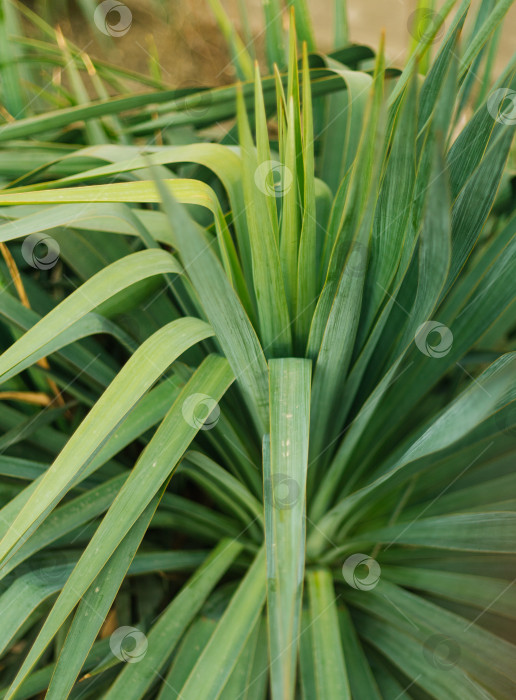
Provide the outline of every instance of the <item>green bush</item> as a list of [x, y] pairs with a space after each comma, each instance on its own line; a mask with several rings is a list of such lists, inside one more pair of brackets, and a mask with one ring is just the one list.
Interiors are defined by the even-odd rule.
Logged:
[[[28, 9], [4, 0], [0, 16], [3, 117], [0, 133], [1, 218], [0, 392], [0, 698], [49, 698], [281, 700], [512, 698], [515, 690], [516, 418], [515, 298], [516, 224], [510, 151], [513, 137], [516, 57], [493, 85], [490, 79], [499, 26], [512, 1], [485, 2], [460, 41], [470, 1], [419, 16], [418, 34], [403, 71], [387, 65], [383, 51], [348, 43], [327, 56], [316, 52], [305, 2], [295, 2], [298, 36], [291, 16], [289, 42], [284, 45], [279, 0], [265, 4], [267, 70], [264, 78], [218, 2], [211, 2], [234, 59], [239, 84], [204, 90], [166, 90], [159, 76], [137, 78], [146, 90], [134, 91], [135, 76], [81, 52]], [[18, 12], [33, 23], [42, 38], [20, 38]], [[52, 91], [41, 87], [57, 65], [66, 79]], [[347, 25], [339, 1], [336, 41], [347, 43]]]

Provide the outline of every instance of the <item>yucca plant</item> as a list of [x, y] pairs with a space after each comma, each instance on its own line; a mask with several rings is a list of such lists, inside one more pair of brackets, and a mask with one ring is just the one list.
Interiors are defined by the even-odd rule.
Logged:
[[[101, 698], [332, 700], [514, 697], [516, 518], [515, 502], [516, 408], [515, 298], [516, 226], [509, 159], [516, 119], [512, 107], [516, 58], [492, 86], [489, 80], [496, 31], [511, 1], [484, 2], [462, 45], [460, 40], [470, 3], [449, 0], [423, 31], [402, 71], [386, 66], [383, 43], [378, 52], [352, 45], [326, 56], [314, 52], [305, 2], [296, 2], [300, 43], [292, 19], [286, 52], [275, 1], [264, 4], [271, 24], [265, 45], [271, 69], [263, 79], [217, 3], [211, 3], [229, 40], [242, 83], [195, 93], [172, 90], [88, 101], [80, 60], [100, 91], [129, 76], [83, 56], [63, 38], [37, 49], [68, 70], [71, 88], [58, 96], [58, 109], [11, 120], [1, 126], [1, 266], [0, 447], [0, 698]], [[4, 104], [25, 103], [32, 86], [20, 79], [22, 64], [3, 66]], [[224, 134], [198, 130], [233, 118]], [[427, 58], [446, 21], [449, 26], [431, 62]], [[22, 54], [29, 61], [36, 46], [22, 41]], [[336, 39], [346, 40], [343, 20]], [[50, 37], [48, 25], [32, 17]]]

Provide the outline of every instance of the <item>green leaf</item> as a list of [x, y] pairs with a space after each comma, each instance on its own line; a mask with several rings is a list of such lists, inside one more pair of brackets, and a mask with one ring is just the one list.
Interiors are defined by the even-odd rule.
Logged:
[[[27, 502], [17, 515], [1, 542], [0, 554], [4, 559], [12, 548], [64, 494], [73, 484], [79, 475], [86, 476], [81, 471], [136, 403], [175, 359], [193, 344], [212, 335], [211, 327], [196, 319], [179, 319], [157, 332], [142, 345], [116, 377], [69, 441], [59, 456], [40, 481]], [[110, 407], [108, 419], [106, 415], [106, 406]], [[112, 402], [116, 396], [116, 405]], [[28, 336], [30, 332], [17, 343]]]
[[294, 8], [297, 27], [297, 33], [300, 41], [306, 42], [309, 50], [313, 52], [315, 45], [314, 32], [306, 0], [288, 0], [288, 6]]
[[332, 700], [345, 700], [351, 698], [346, 666], [340, 636], [338, 615], [331, 574], [326, 569], [319, 569], [308, 572], [307, 577], [308, 588], [310, 596], [310, 605], [312, 645], [314, 660], [317, 698]]
[[126, 110], [136, 109], [145, 105], [168, 102], [177, 96], [177, 91], [171, 90], [117, 98], [110, 98], [96, 102], [86, 106], [82, 105], [65, 108], [12, 122], [0, 127], [0, 141], [30, 136], [37, 133], [59, 128], [82, 119], [92, 119], [108, 115], [118, 114]]
[[229, 567], [241, 550], [241, 545], [235, 541], [223, 541], [213, 551], [204, 563], [171, 602], [147, 634], [148, 651], [138, 663], [126, 665], [106, 694], [106, 700], [123, 696], [130, 700], [139, 700], [157, 679], [156, 671], [162, 668], [170, 657], [182, 635], [218, 581]]
[[[475, 681], [493, 691], [495, 697], [505, 697], [508, 690], [514, 682], [515, 675], [512, 660], [515, 649], [514, 645], [458, 615], [385, 581], [381, 581], [376, 587], [360, 598], [358, 590], [345, 594], [361, 610], [366, 602], [368, 615], [379, 617], [383, 624], [375, 626], [378, 640], [399, 635], [400, 641], [396, 655], [410, 669], [410, 662], [403, 660], [412, 645], [411, 655], [422, 674], [425, 684], [435, 682], [450, 686], [451, 693], [457, 680], [457, 688], [467, 678], [477, 693], [481, 692]], [[433, 655], [440, 640], [452, 642], [451, 658], [439, 668]], [[364, 631], [373, 628], [373, 619], [364, 623]], [[414, 644], [419, 646], [422, 653], [414, 654]], [[370, 633], [366, 632], [367, 641], [371, 641]], [[450, 679], [446, 680], [446, 673], [450, 674]]]
[[[383, 95], [384, 69], [384, 57], [382, 49], [378, 55], [374, 78], [368, 99], [367, 115], [365, 119], [368, 129], [363, 129], [358, 152], [350, 176], [350, 186], [345, 188], [343, 192], [345, 205], [337, 212], [334, 234], [328, 237], [331, 250], [325, 282], [318, 300], [311, 327], [306, 355], [315, 358], [319, 350], [324, 332], [344, 266], [346, 259], [351, 251], [351, 243], [353, 239], [348, 233], [357, 231], [370, 196], [374, 171], [373, 167], [375, 147], [382, 132], [382, 124], [380, 118]], [[375, 135], [372, 139], [369, 131]]]
[[309, 425], [311, 364], [309, 360], [297, 359], [270, 360], [271, 429], [270, 436], [270, 458], [264, 453], [264, 487], [265, 537], [267, 548], [267, 591], [268, 617], [271, 663], [271, 685], [273, 697], [285, 700], [294, 698], [297, 649], [297, 642], [299, 635], [304, 562], [305, 536], [305, 507]]
[[[432, 663], [424, 653], [426, 640], [414, 638], [412, 634], [384, 624], [370, 616], [356, 615], [356, 624], [360, 627], [364, 639], [371, 645], [376, 648], [398, 668], [408, 674], [413, 680], [411, 685], [417, 684], [433, 697], [440, 697], [444, 694], [451, 700], [459, 700], [464, 697], [464, 688], [468, 688], [468, 697], [479, 700], [493, 697], [467, 675], [458, 668], [439, 667], [439, 661]], [[446, 633], [442, 635], [446, 640]]]
[[239, 78], [251, 80], [253, 76], [253, 69], [252, 60], [248, 52], [246, 47], [236, 32], [232, 23], [224, 8], [219, 0], [208, 0], [219, 26], [229, 46], [233, 62], [235, 64]]
[[20, 60], [21, 53], [20, 48], [14, 40], [14, 35], [21, 33], [15, 9], [7, 0], [3, 0], [0, 4], [0, 72], [2, 80], [2, 101], [7, 111], [14, 120], [24, 117], [26, 110], [26, 97], [22, 88], [21, 75], [23, 64]]
[[297, 277], [295, 338], [296, 346], [300, 348], [306, 347], [310, 325], [315, 307], [317, 295], [318, 273], [317, 266], [313, 263], [317, 258], [317, 227], [319, 223], [317, 219], [316, 198], [316, 183], [313, 175], [315, 167], [314, 155], [312, 99], [307, 49], [305, 44], [303, 48], [302, 119], [303, 179], [304, 183], [303, 202], [303, 211], [299, 244]]
[[403, 522], [377, 530], [365, 531], [358, 536], [361, 542], [417, 545], [425, 547], [466, 551], [516, 553], [516, 513], [509, 512], [457, 514], [422, 519], [407, 523]]
[[91, 488], [87, 492], [68, 502], [50, 514], [47, 518], [2, 569], [2, 578], [23, 561], [68, 533], [73, 531], [99, 515], [108, 509], [125, 479], [124, 475], [109, 480], [95, 488]]
[[170, 690], [177, 694], [179, 690], [183, 685], [196, 662], [199, 655], [208, 642], [216, 626], [217, 622], [215, 618], [200, 615], [192, 623], [183, 637], [183, 639], [175, 655], [169, 671], [163, 681], [160, 692], [158, 696], [158, 700], [167, 700], [167, 696], [170, 696]]
[[265, 43], [269, 72], [273, 74], [274, 64], [276, 64], [281, 68], [286, 64], [286, 58], [283, 25], [283, 10], [281, 0], [270, 0], [261, 4], [264, 14], [265, 24], [267, 28], [265, 35]]
[[163, 484], [170, 477], [188, 446], [200, 428], [185, 420], [183, 413], [184, 402], [204, 390], [217, 402], [234, 379], [226, 361], [216, 356], [209, 356], [192, 377], [176, 400], [122, 488], [69, 578], [10, 688], [5, 700], [12, 697], [70, 613], [101, 570], [129, 530]]
[[500, 133], [485, 155], [480, 164], [458, 196], [454, 204], [452, 223], [453, 235], [452, 240], [453, 248], [452, 263], [449, 275], [449, 286], [453, 283], [467, 259], [481, 232], [493, 204], [507, 160], [514, 135], [514, 128], [507, 128]]
[[[419, 106], [419, 112], [418, 131], [421, 132], [435, 108], [446, 74], [450, 69], [450, 65], [456, 57], [459, 40], [471, 2], [470, 0], [463, 0], [450, 27], [447, 32], [439, 51], [422, 85]], [[456, 84], [454, 90], [454, 101], [456, 97]]]
[[255, 520], [261, 521], [263, 516], [262, 505], [247, 489], [240, 481], [202, 453], [190, 450], [183, 461], [183, 467], [186, 467], [186, 474], [210, 493], [212, 497], [220, 503], [222, 509], [232, 511], [241, 521], [244, 527], [250, 526], [249, 520], [251, 516]]
[[161, 494], [153, 499], [122, 541], [103, 569], [82, 598], [75, 614], [58, 659], [47, 694], [48, 699], [67, 697], [83, 665], [104, 621], [135, 554], [143, 538], [159, 502]]
[[161, 250], [149, 250], [133, 254], [114, 263], [98, 273], [75, 291], [6, 351], [0, 358], [0, 381], [6, 373], [71, 326], [82, 317], [118, 292], [143, 279], [159, 274], [181, 272], [181, 268], [171, 255]]
[[374, 700], [381, 700], [382, 698], [376, 681], [358, 636], [358, 632], [355, 628], [353, 621], [346, 608], [339, 608], [338, 613], [339, 618], [341, 639], [344, 657], [346, 660], [349, 676], [349, 682], [352, 698], [359, 698], [365, 697]]
[[[261, 334], [265, 350], [269, 355], [288, 354], [291, 347], [291, 337], [284, 279], [281, 268], [278, 247], [270, 217], [270, 211], [266, 199], [275, 196], [275, 191], [269, 180], [275, 167], [265, 161], [259, 164], [252, 138], [242, 93], [238, 92], [238, 122], [242, 153], [244, 193], [247, 201], [246, 211], [252, 255], [254, 284], [256, 292]], [[262, 117], [258, 114], [258, 128]]]
[[[417, 46], [407, 62], [400, 77], [397, 82], [396, 86], [390, 95], [389, 100], [390, 105], [396, 104], [407, 85], [413, 75], [419, 61], [424, 56], [431, 46], [457, 1], [458, 0], [446, 0], [439, 11], [432, 23], [431, 31], [424, 32]], [[462, 14], [469, 0], [464, 0], [462, 6], [458, 14]]]
[[262, 548], [238, 587], [206, 646], [202, 652], [188, 678], [180, 691], [180, 696], [185, 700], [214, 700], [218, 697], [236, 664], [255, 625], [261, 612], [265, 598], [265, 548]]
[[[293, 97], [289, 97], [286, 114], [287, 120], [287, 126], [284, 143], [285, 159], [285, 173], [284, 178], [288, 177], [289, 185], [283, 184], [286, 188], [282, 198], [282, 207], [280, 245], [280, 260], [287, 300], [288, 309], [290, 318], [296, 318], [297, 300], [297, 282], [299, 235], [297, 190], [299, 186], [297, 175], [296, 132], [295, 110]], [[280, 354], [286, 355], [290, 354], [290, 347]]]
[[[502, 357], [494, 363], [473, 383], [433, 420], [420, 429], [418, 437], [412, 436], [394, 452], [380, 471], [368, 484], [341, 501], [335, 508], [327, 513], [319, 524], [317, 532], [310, 536], [308, 542], [319, 542], [321, 547], [323, 534], [330, 539], [338, 526], [355, 506], [374, 493], [378, 494], [408, 479], [417, 469], [417, 460], [423, 457], [440, 451], [456, 442], [516, 397], [516, 387], [508, 383], [516, 362], [516, 354], [512, 353]], [[457, 415], [462, 416], [460, 421], [454, 420]]]
[[[57, 566], [35, 569], [19, 576], [16, 580], [0, 597], [0, 611], [2, 615], [2, 631], [0, 641], [0, 652], [6, 652], [18, 632], [31, 614], [37, 611], [42, 602], [47, 599], [60, 589], [72, 569], [73, 565], [69, 563], [64, 563]], [[43, 610], [36, 617], [36, 619], [43, 615]]]
[[[345, 63], [330, 57], [322, 57], [324, 64], [345, 89], [329, 95], [327, 99], [328, 105], [328, 116], [325, 122], [324, 131], [321, 135], [322, 147], [320, 175], [329, 186], [332, 192], [336, 193], [344, 177], [353, 164], [358, 150], [365, 119], [367, 115], [368, 93], [372, 83], [371, 76], [364, 72], [349, 70]], [[383, 60], [383, 49], [381, 45], [378, 54], [378, 62]]]
[[246, 398], [251, 412], [258, 428], [266, 424], [268, 407], [267, 367], [263, 351], [256, 334], [238, 298], [231, 287], [216, 257], [207, 243], [203, 233], [166, 192], [161, 190], [167, 214], [179, 243], [182, 259], [205, 311]]
[[400, 585], [423, 591], [432, 595], [457, 602], [462, 602], [479, 609], [483, 612], [488, 610], [513, 620], [516, 616], [516, 593], [513, 587], [504, 580], [475, 575], [412, 567], [394, 566], [382, 566], [382, 571], [388, 580]]
[[220, 696], [221, 700], [234, 700], [235, 697], [244, 697], [247, 693], [248, 688], [253, 694], [260, 690], [259, 686], [252, 687], [258, 679], [253, 676], [253, 664], [257, 642], [260, 641], [263, 643], [264, 637], [260, 635], [263, 620], [259, 617], [247, 642], [243, 651], [238, 658], [237, 663], [230, 676]]
[[349, 28], [348, 13], [347, 0], [335, 0], [335, 10], [334, 14], [335, 26], [335, 35], [334, 44], [337, 49], [348, 44], [349, 42]]
[[414, 196], [416, 175], [416, 146], [418, 99], [417, 77], [415, 73], [397, 111], [392, 142], [379, 195], [372, 236], [370, 269], [367, 277], [365, 317], [366, 329], [376, 315], [383, 300], [389, 291], [405, 249], [412, 246], [410, 220], [411, 207]]
[[460, 70], [459, 75], [461, 79], [464, 78], [474, 60], [486, 42], [500, 23], [513, 4], [513, 0], [499, 0], [496, 4], [493, 10], [486, 19], [469, 44], [461, 59]]

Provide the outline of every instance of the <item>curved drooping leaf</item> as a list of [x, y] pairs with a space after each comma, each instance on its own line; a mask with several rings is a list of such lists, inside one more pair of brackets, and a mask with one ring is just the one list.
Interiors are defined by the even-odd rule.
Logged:
[[[117, 376], [73, 436], [52, 466], [44, 475], [21, 510], [14, 519], [2, 541], [0, 550], [4, 559], [12, 548], [33, 526], [79, 478], [86, 476], [84, 467], [91, 466], [91, 459], [109, 436], [142, 396], [160, 376], [173, 360], [193, 344], [212, 334], [211, 328], [197, 319], [180, 319], [165, 327], [142, 345]], [[105, 415], [105, 405], [110, 407], [109, 421]], [[113, 406], [112, 395], [117, 398], [117, 407]], [[175, 347], [172, 351], [166, 340], [173, 343]]]
[[[101, 570], [131, 527], [141, 515], [161, 486], [170, 476], [187, 447], [200, 428], [200, 424], [188, 423], [183, 416], [183, 403], [196, 394], [198, 389], [204, 386], [211, 392], [215, 401], [222, 395], [234, 379], [225, 359], [209, 355], [177, 398], [148, 447], [143, 453], [135, 468], [128, 477], [116, 500], [108, 511], [77, 565], [68, 579], [32, 648], [19, 671], [6, 698], [13, 696], [17, 688], [38, 659], [89, 586]], [[171, 426], [176, 426], [176, 432], [171, 434]], [[139, 478], [146, 474], [147, 478]]]

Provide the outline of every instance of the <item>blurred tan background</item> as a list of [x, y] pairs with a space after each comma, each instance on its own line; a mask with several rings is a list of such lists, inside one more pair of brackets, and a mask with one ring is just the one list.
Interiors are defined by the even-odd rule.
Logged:
[[[122, 37], [106, 42], [103, 36], [89, 27], [77, 9], [60, 21], [63, 31], [79, 45], [93, 55], [134, 70], [147, 71], [151, 54], [158, 54], [163, 80], [170, 85], [199, 84], [214, 85], [229, 82], [235, 77], [225, 45], [207, 0], [123, 0], [132, 11], [133, 19], [130, 31]], [[393, 64], [401, 65], [411, 40], [409, 29], [409, 18], [417, 6], [416, 0], [348, 0], [351, 41], [377, 46], [381, 30], [386, 29], [387, 55]], [[334, 0], [308, 0], [319, 48], [324, 51], [332, 48], [334, 29]], [[245, 5], [248, 11], [250, 28], [257, 41], [259, 56], [263, 43], [263, 17], [260, 0], [220, 0], [239, 30], [241, 27], [239, 5]], [[499, 47], [499, 54], [496, 70], [500, 71], [516, 49], [516, 1], [507, 16]], [[478, 7], [481, 0], [473, 0], [473, 7]]]
[[[411, 38], [408, 29], [408, 19], [417, 7], [417, 0], [347, 0], [351, 39], [356, 42], [377, 45], [381, 30], [385, 27], [389, 56], [393, 59], [404, 52]], [[333, 19], [335, 0], [308, 0], [320, 48], [326, 49], [332, 47], [334, 27]], [[516, 49], [516, 1], [506, 17], [505, 26], [500, 45], [500, 51], [507, 60]], [[252, 15], [253, 31], [259, 32], [263, 25], [261, 17], [261, 0], [244, 0]], [[239, 0], [222, 0], [224, 6], [234, 17], [238, 17], [238, 8]], [[472, 11], [480, 6], [482, 0], [473, 0]], [[190, 4], [202, 5], [204, 3], [190, 0]], [[444, 0], [437, 3], [439, 8], [444, 4]]]

